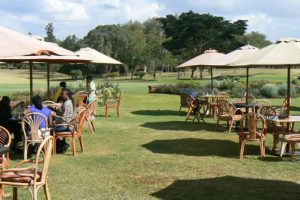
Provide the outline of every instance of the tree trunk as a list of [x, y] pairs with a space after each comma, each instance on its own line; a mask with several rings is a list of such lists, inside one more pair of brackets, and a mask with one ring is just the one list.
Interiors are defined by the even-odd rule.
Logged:
[[203, 79], [203, 71], [204, 71], [203, 67], [200, 67], [199, 69], [200, 75], [200, 79]]
[[194, 76], [194, 72], [196, 71], [197, 67], [193, 67], [192, 69], [191, 78], [190, 76], [191, 80]]

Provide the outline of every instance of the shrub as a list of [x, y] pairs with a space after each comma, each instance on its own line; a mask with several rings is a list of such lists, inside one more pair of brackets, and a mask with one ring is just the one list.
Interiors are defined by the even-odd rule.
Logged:
[[246, 88], [245, 84], [236, 83], [232, 89], [231, 92], [231, 96], [235, 98], [241, 98], [245, 93]]
[[137, 71], [137, 73], [136, 71], [134, 75], [138, 77], [140, 78], [138, 79], [142, 79], [146, 76], [146, 72], [142, 71]]
[[267, 84], [263, 86], [260, 90], [261, 97], [262, 96], [268, 98], [274, 98], [278, 96], [278, 89], [276, 85], [272, 84]]
[[294, 79], [290, 82], [294, 85], [297, 85], [298, 83], [298, 79]]
[[107, 77], [111, 77], [111, 78], [115, 77], [119, 77], [120, 76], [119, 72], [112, 72], [110, 73], [109, 74], [108, 72]]
[[83, 74], [81, 70], [71, 70], [70, 72], [70, 76], [71, 76], [73, 80], [77, 80], [81, 77], [82, 77]]
[[232, 81], [228, 80], [224, 80], [220, 82], [217, 87], [219, 90], [230, 90], [234, 87], [234, 83]]

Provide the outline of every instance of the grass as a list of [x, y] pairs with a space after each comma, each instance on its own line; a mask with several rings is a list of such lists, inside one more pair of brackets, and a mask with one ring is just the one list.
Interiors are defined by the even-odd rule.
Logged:
[[[95, 122], [97, 131], [95, 135], [90, 135], [86, 127], [84, 141], [86, 151], [72, 158], [70, 150], [65, 154], [52, 157], [49, 173], [49, 183], [52, 199], [62, 200], [71, 199], [138, 199], [237, 199], [299, 199], [300, 179], [299, 157], [292, 161], [288, 158], [280, 159], [267, 151], [267, 157], [263, 160], [258, 160], [259, 150], [257, 144], [250, 144], [246, 146], [246, 155], [244, 160], [238, 160], [238, 136], [234, 133], [226, 134], [225, 125], [217, 125], [213, 119], [206, 118], [207, 123], [184, 123], [185, 112], [178, 113], [179, 97], [174, 95], [147, 94], [147, 85], [174, 81], [163, 77], [154, 82], [146, 81], [119, 81], [120, 85], [125, 91], [122, 117], [117, 118], [115, 110], [110, 112], [110, 117], [106, 118], [103, 115], [103, 108], [98, 110], [98, 116]], [[0, 80], [1, 89], [0, 94], [6, 92], [8, 87], [16, 87], [12, 84], [4, 88], [3, 80]], [[20, 190], [20, 199], [29, 199], [28, 191]], [[271, 147], [272, 138], [267, 136], [267, 146]], [[293, 105], [300, 105], [300, 99], [293, 99]], [[282, 99], [275, 99], [272, 104], [279, 105]], [[298, 107], [293, 107], [294, 114], [299, 113]], [[15, 83], [21, 85], [25, 83], [27, 79]], [[43, 200], [43, 195], [41, 191], [38, 196]]]

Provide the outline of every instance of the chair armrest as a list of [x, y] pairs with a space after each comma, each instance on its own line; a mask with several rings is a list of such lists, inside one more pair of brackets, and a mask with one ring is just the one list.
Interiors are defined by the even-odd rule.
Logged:
[[0, 173], [13, 172], [20, 172], [28, 170], [31, 170], [36, 168], [35, 165], [33, 165], [23, 168], [12, 168], [5, 170], [1, 171]]

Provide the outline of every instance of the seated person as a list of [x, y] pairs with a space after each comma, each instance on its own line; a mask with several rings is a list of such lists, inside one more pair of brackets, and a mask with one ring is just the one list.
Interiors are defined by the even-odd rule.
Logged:
[[96, 85], [94, 81], [93, 82], [93, 77], [91, 76], [87, 76], [86, 79], [87, 86], [88, 98], [86, 103], [88, 104], [94, 100], [96, 99]]
[[66, 86], [66, 82], [60, 82], [60, 86], [59, 87], [54, 94], [52, 99], [53, 99], [54, 102], [60, 102], [61, 100], [61, 94], [64, 88], [65, 90]]
[[[24, 113], [25, 115], [29, 113], [30, 113], [34, 112], [39, 113], [45, 116], [48, 121], [48, 125], [51, 126], [52, 126], [52, 116], [55, 116], [56, 114], [56, 113], [52, 111], [48, 108], [47, 107], [43, 107], [42, 102], [43, 102], [41, 97], [39, 95], [35, 95], [37, 96], [32, 97], [32, 104], [34, 104], [24, 111]], [[45, 129], [46, 125], [45, 122], [42, 122], [40, 126], [41, 131], [42, 130]]]
[[17, 146], [18, 142], [22, 141], [22, 133], [20, 124], [15, 120], [10, 120], [12, 117], [12, 109], [10, 105], [11, 101], [9, 97], [5, 96], [4, 96], [0, 102], [0, 125], [6, 128], [9, 132], [14, 134], [14, 137], [13, 142], [15, 146], [16, 144]]

